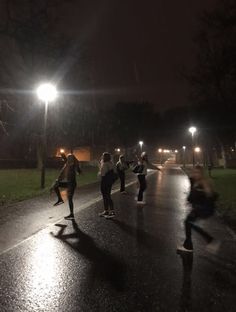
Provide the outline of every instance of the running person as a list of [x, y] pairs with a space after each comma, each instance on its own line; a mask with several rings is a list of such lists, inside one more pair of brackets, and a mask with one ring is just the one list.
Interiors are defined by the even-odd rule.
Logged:
[[111, 195], [112, 186], [115, 180], [115, 174], [116, 176], [114, 165], [112, 161], [111, 160], [111, 154], [106, 152], [102, 155], [100, 166], [99, 176], [101, 177], [101, 186], [100, 184], [103, 200], [104, 206], [104, 210], [103, 212], [99, 214], [99, 216], [107, 218], [113, 218], [115, 215], [114, 209], [114, 205], [112, 200]]
[[76, 175], [77, 171], [80, 175], [81, 174], [81, 170], [79, 164], [79, 162], [73, 154], [69, 154], [68, 156], [62, 155], [63, 159], [67, 161], [66, 162], [60, 173], [58, 178], [55, 183], [53, 187], [54, 190], [57, 195], [58, 199], [54, 206], [64, 203], [60, 191], [60, 186], [61, 188], [65, 188], [67, 189], [67, 193], [69, 205], [70, 213], [69, 215], [64, 218], [67, 219], [74, 219], [74, 211], [73, 198], [75, 189], [77, 184], [76, 181]]
[[143, 200], [143, 195], [145, 191], [147, 188], [147, 183], [146, 181], [147, 169], [159, 170], [160, 171], [162, 170], [158, 168], [158, 167], [149, 162], [148, 157], [148, 156], [144, 151], [141, 155], [141, 159], [138, 163], [139, 169], [137, 173], [137, 176], [139, 184], [139, 190], [137, 200], [137, 204], [140, 205], [138, 204], [142, 205], [146, 203]]
[[[189, 252], [193, 252], [192, 233], [192, 228], [196, 230], [205, 240], [208, 244], [213, 242], [213, 237], [204, 230], [193, 223], [199, 219], [206, 219], [210, 217], [214, 214], [215, 208], [216, 193], [214, 193], [213, 188], [209, 180], [204, 177], [204, 171], [202, 167], [198, 165], [194, 169], [192, 174], [190, 178], [190, 193], [188, 197], [188, 200], [192, 206], [192, 210], [188, 215], [184, 222], [185, 228], [185, 232], [186, 238], [183, 245], [176, 250], [180, 251]], [[212, 248], [213, 250], [213, 243]], [[217, 246], [214, 247], [217, 248]]]

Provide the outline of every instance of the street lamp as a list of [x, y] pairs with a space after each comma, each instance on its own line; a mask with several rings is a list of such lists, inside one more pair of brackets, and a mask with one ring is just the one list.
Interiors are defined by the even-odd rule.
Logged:
[[182, 147], [183, 151], [183, 165], [185, 168], [186, 164], [186, 146], [184, 146]]
[[56, 99], [57, 95], [57, 90], [55, 86], [50, 83], [43, 83], [37, 88], [36, 92], [39, 99], [40, 100], [44, 103], [44, 114], [43, 133], [43, 155], [41, 171], [41, 188], [45, 188], [45, 167], [47, 152], [47, 120], [48, 108], [48, 104]]
[[200, 153], [201, 152], [201, 148], [199, 147], [195, 147], [194, 151], [197, 153]]
[[160, 153], [160, 165], [162, 165], [162, 162], [163, 150], [164, 149], [160, 148], [158, 149], [158, 153]]
[[141, 151], [142, 153], [142, 148], [144, 143], [142, 142], [144, 141], [139, 141], [139, 143]]
[[194, 146], [194, 136], [197, 130], [196, 127], [192, 126], [189, 128], [189, 132], [191, 133], [192, 139], [192, 146], [193, 160], [193, 167], [195, 165], [195, 161]]

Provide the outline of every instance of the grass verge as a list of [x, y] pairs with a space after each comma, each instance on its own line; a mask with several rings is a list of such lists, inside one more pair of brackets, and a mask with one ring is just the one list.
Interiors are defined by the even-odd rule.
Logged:
[[[10, 204], [11, 203], [24, 200], [30, 198], [41, 195], [48, 192], [50, 187], [57, 177], [59, 173], [59, 170], [48, 169], [46, 172], [46, 186], [44, 190], [40, 189], [40, 172], [36, 169], [12, 169], [8, 170], [0, 170], [0, 205]], [[97, 181], [97, 175], [98, 169], [93, 167], [87, 167], [83, 169], [83, 174], [78, 177], [78, 185], [82, 186], [93, 183]]]

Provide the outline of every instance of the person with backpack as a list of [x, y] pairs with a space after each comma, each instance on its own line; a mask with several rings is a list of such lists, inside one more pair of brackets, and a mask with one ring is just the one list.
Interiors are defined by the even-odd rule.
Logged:
[[193, 252], [192, 233], [192, 228], [196, 230], [205, 240], [208, 244], [209, 249], [213, 250], [217, 250], [217, 241], [215, 244], [213, 237], [204, 230], [194, 223], [199, 219], [206, 219], [214, 215], [215, 209], [215, 203], [217, 199], [218, 195], [214, 191], [212, 185], [209, 180], [205, 178], [204, 171], [203, 167], [197, 165], [193, 170], [192, 174], [190, 177], [190, 192], [188, 197], [188, 201], [191, 205], [192, 209], [184, 221], [186, 238], [183, 245], [177, 248], [177, 252]]
[[123, 194], [127, 194], [126, 190], [125, 189], [125, 170], [126, 172], [129, 168], [129, 165], [133, 162], [127, 161], [126, 162], [124, 155], [120, 155], [119, 160], [116, 165], [117, 172], [120, 180], [120, 193]]
[[80, 175], [82, 173], [79, 164], [79, 162], [76, 157], [72, 154], [68, 154], [67, 157], [63, 154], [62, 157], [66, 162], [61, 171], [58, 178], [52, 187], [52, 188], [55, 192], [57, 195], [58, 199], [54, 206], [56, 206], [64, 203], [60, 192], [60, 188], [65, 188], [67, 189], [67, 193], [69, 205], [70, 213], [69, 215], [64, 218], [68, 220], [73, 219], [74, 219], [74, 209], [73, 198], [75, 189], [77, 184], [76, 181], [76, 175], [77, 171]]
[[133, 172], [137, 174], [138, 181], [139, 185], [139, 189], [137, 199], [137, 204], [140, 205], [144, 205], [145, 203], [145, 201], [143, 201], [143, 195], [147, 187], [146, 177], [147, 173], [147, 169], [150, 169], [162, 171], [158, 167], [149, 162], [147, 153], [145, 152], [143, 152], [139, 161], [138, 160], [138, 165], [134, 167]]
[[114, 183], [117, 178], [117, 176], [115, 168], [113, 163], [111, 159], [111, 154], [106, 152], [104, 152], [101, 159], [99, 175], [101, 178], [101, 182], [100, 186], [103, 199], [104, 206], [104, 210], [103, 212], [99, 214], [99, 216], [107, 218], [107, 219], [115, 217], [114, 206], [111, 196], [111, 192], [113, 183]]

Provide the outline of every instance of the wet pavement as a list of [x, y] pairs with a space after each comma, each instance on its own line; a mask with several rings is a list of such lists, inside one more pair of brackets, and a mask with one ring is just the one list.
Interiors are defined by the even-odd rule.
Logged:
[[[193, 234], [195, 251], [193, 256], [180, 256], [176, 254], [176, 247], [183, 239], [183, 220], [189, 208], [185, 203], [186, 193], [188, 189], [188, 180], [179, 167], [173, 166], [167, 167], [162, 173], [154, 173], [148, 178], [147, 205], [142, 208], [135, 204], [136, 185], [132, 184], [128, 189], [129, 195], [113, 194], [117, 215], [113, 221], [98, 217], [98, 213], [102, 210], [102, 204], [99, 200], [77, 212], [75, 222], [58, 220], [56, 225], [50, 225], [16, 246], [0, 255], [0, 311], [41, 311], [45, 312], [88, 311], [174, 311], [235, 311], [236, 277], [236, 243], [227, 228], [217, 216], [203, 223], [216, 238], [223, 240], [218, 254], [212, 254], [207, 251], [204, 241], [197, 234]], [[90, 202], [96, 194], [92, 193], [85, 201]], [[16, 231], [14, 226], [7, 231]]]

